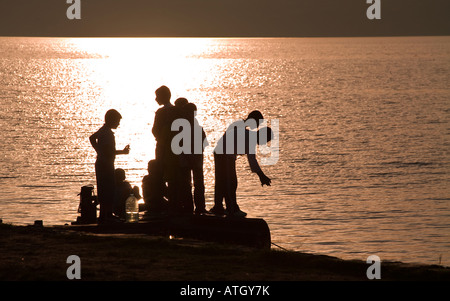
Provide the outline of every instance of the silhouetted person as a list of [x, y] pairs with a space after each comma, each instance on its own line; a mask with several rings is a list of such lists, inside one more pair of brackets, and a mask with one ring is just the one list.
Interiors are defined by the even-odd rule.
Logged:
[[[214, 151], [215, 173], [215, 185], [214, 206], [211, 210], [212, 213], [219, 214], [226, 214], [230, 216], [246, 216], [245, 212], [241, 211], [237, 203], [236, 194], [238, 184], [236, 170], [236, 161], [237, 155], [246, 155], [252, 172], [256, 173], [259, 177], [262, 186], [271, 184], [271, 179], [264, 174], [259, 165], [256, 158], [256, 145], [264, 145], [272, 139], [272, 133], [271, 129], [267, 127], [263, 128], [256, 132], [246, 128], [256, 129], [263, 120], [262, 114], [258, 111], [254, 111], [249, 114], [246, 120], [239, 120], [230, 125], [225, 133], [219, 140]], [[225, 213], [222, 202], [225, 198], [226, 209]]]
[[[176, 195], [177, 202], [179, 205], [179, 211], [183, 213], [192, 214], [194, 210], [192, 190], [191, 183], [191, 171], [190, 167], [189, 158], [190, 153], [186, 155], [183, 151], [183, 153], [177, 153], [176, 158], [177, 158], [178, 166], [176, 176], [176, 184], [177, 188]], [[186, 98], [177, 98], [174, 103], [178, 113], [178, 119], [183, 119], [188, 121], [189, 112], [186, 111], [187, 106], [189, 103]], [[184, 143], [191, 143], [191, 141], [187, 141], [181, 140], [179, 146], [182, 147]], [[187, 130], [184, 127], [183, 130]]]
[[174, 103], [175, 106], [181, 108], [190, 102], [185, 98], [181, 97], [181, 98], [176, 99]]
[[115, 139], [112, 129], [116, 129], [119, 125], [122, 117], [118, 111], [111, 109], [105, 115], [105, 123], [97, 132], [90, 136], [90, 142], [97, 154], [97, 158], [95, 165], [98, 199], [100, 206], [100, 211], [99, 222], [105, 222], [112, 218], [112, 211], [115, 187], [114, 168], [114, 163], [116, 155], [129, 153], [129, 144], [122, 150], [116, 150]]
[[162, 86], [155, 91], [156, 96], [155, 101], [162, 107], [157, 110], [155, 114], [154, 123], [152, 128], [152, 132], [156, 140], [155, 159], [163, 162], [164, 158], [168, 151], [168, 148], [170, 148], [170, 130], [171, 124], [174, 119], [173, 112], [173, 106], [170, 102], [171, 97], [171, 93], [169, 88], [165, 86]]
[[[182, 116], [189, 122], [190, 128], [190, 148], [188, 152], [179, 155], [180, 161], [180, 176], [181, 194], [180, 196], [183, 200], [187, 211], [194, 208], [188, 202], [192, 203], [192, 199], [193, 199], [195, 206], [195, 213], [198, 214], [206, 213], [205, 204], [205, 190], [203, 168], [203, 155], [204, 149], [208, 144], [205, 132], [195, 117], [197, 109], [196, 105], [188, 102], [185, 98], [180, 98], [175, 101], [175, 106], [180, 108], [182, 112]], [[192, 198], [192, 193], [191, 184], [193, 178], [194, 190], [194, 197]]]
[[135, 186], [132, 188], [131, 184], [126, 180], [126, 175], [124, 170], [118, 167], [115, 171], [115, 191], [113, 207], [113, 211], [114, 215], [122, 219], [125, 219], [126, 201], [128, 197], [132, 194], [139, 200], [141, 197], [139, 191], [139, 187]]
[[150, 160], [148, 163], [148, 175], [144, 176], [142, 183], [143, 196], [147, 212], [152, 213], [162, 213], [167, 211], [168, 207], [168, 203], [167, 199], [168, 191], [166, 184], [160, 175], [162, 167], [159, 161], [155, 160]]
[[174, 120], [180, 117], [180, 114], [178, 109], [170, 103], [171, 93], [169, 88], [165, 86], [162, 86], [155, 91], [156, 97], [155, 99], [157, 103], [163, 107], [157, 110], [155, 114], [154, 124], [152, 129], [156, 142], [155, 158], [161, 165], [161, 177], [167, 182], [168, 192], [169, 210], [172, 212], [179, 211], [182, 206], [179, 199], [177, 196], [177, 174], [179, 167], [178, 157], [173, 152], [171, 148], [171, 142], [176, 132], [171, 131], [171, 126]]

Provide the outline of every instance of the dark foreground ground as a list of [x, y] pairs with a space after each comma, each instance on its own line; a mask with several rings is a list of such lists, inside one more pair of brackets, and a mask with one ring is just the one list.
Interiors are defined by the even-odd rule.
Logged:
[[[0, 280], [43, 280], [56, 281], [67, 280], [66, 271], [72, 265], [66, 261], [69, 255], [77, 255], [81, 261], [81, 280], [86, 281], [108, 280], [115, 281], [128, 281], [132, 280], [143, 281], [367, 281], [366, 272], [369, 266], [366, 262], [343, 260], [333, 257], [278, 250], [258, 250], [234, 246], [149, 236], [109, 235], [96, 235], [86, 234], [48, 227], [24, 226], [13, 226], [0, 223]], [[381, 262], [381, 281], [450, 281], [450, 268], [435, 265], [420, 266], [394, 262]]]

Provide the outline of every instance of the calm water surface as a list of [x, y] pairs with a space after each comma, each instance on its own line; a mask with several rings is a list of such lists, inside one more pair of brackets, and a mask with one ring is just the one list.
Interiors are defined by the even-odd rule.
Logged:
[[184, 96], [197, 104], [199, 121], [204, 126], [211, 144], [205, 163], [207, 208], [213, 207], [214, 170], [211, 149], [231, 121], [245, 116], [253, 109], [261, 110], [270, 123], [279, 121], [279, 134], [272, 152], [280, 157], [276, 164], [261, 167], [273, 181], [273, 186], [262, 188], [256, 175], [251, 174], [245, 157], [238, 159], [238, 204], [252, 217], [264, 218], [269, 224], [273, 242], [288, 249], [364, 260], [370, 255], [378, 255], [381, 259], [450, 265], [450, 37], [416, 37], [410, 38], [254, 39], [106, 39], [0, 38], [0, 147], [0, 217], [5, 223], [30, 224], [41, 218], [46, 225], [59, 225], [76, 220], [80, 186], [95, 183], [95, 154], [87, 138], [101, 126], [106, 109], [115, 108], [123, 114], [122, 124], [116, 131], [117, 148], [131, 144], [131, 155], [118, 157], [116, 166], [124, 168], [131, 183], [140, 186], [148, 161], [154, 157], [155, 142], [151, 132], [154, 114], [158, 107], [154, 99], [154, 90], [164, 83], [172, 89], [173, 99]]

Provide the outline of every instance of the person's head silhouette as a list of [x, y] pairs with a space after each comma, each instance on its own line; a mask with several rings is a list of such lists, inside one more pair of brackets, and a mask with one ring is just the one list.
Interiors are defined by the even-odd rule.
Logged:
[[170, 89], [166, 86], [162, 86], [155, 91], [156, 97], [155, 99], [158, 104], [161, 105], [165, 105], [170, 103], [171, 94]]
[[156, 173], [160, 171], [160, 164], [157, 160], [153, 159], [154, 160], [150, 160], [148, 163], [147, 169], [149, 173]]
[[177, 99], [176, 99], [174, 103], [174, 104], [176, 107], [180, 107], [180, 108], [184, 106], [189, 103], [187, 99], [182, 97], [181, 97]]
[[114, 173], [115, 175], [115, 181], [116, 183], [120, 183], [124, 181], [126, 179], [126, 175], [124, 170], [120, 168], [116, 168]]
[[112, 110], [108, 110], [105, 115], [105, 125], [113, 129], [116, 129], [119, 125], [122, 118], [121, 114], [116, 110], [114, 109], [110, 109]]
[[251, 129], [258, 128], [261, 122], [262, 124], [264, 117], [263, 116], [261, 112], [257, 110], [255, 110], [250, 113], [245, 121], [254, 120], [256, 123], [256, 127], [254, 122], [251, 122], [247, 123], [248, 125]]

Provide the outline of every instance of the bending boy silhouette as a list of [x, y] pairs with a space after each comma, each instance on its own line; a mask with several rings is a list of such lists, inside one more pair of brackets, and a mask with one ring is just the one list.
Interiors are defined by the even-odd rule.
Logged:
[[[256, 158], [256, 145], [264, 145], [272, 139], [272, 130], [268, 127], [262, 128], [256, 132], [248, 129], [256, 129], [263, 120], [262, 114], [258, 111], [253, 111], [248, 116], [246, 120], [239, 120], [230, 125], [225, 133], [218, 142], [214, 151], [215, 173], [215, 185], [214, 206], [209, 212], [219, 214], [225, 214], [232, 216], [245, 217], [246, 213], [241, 211], [237, 203], [236, 194], [238, 184], [236, 170], [236, 161], [237, 155], [246, 155], [252, 172], [256, 173], [259, 177], [261, 184], [271, 186], [271, 179], [264, 174], [259, 165]], [[226, 213], [223, 207], [222, 199], [225, 199], [226, 207]]]
[[114, 196], [115, 188], [114, 163], [116, 155], [124, 154], [128, 154], [130, 148], [128, 144], [123, 150], [116, 150], [115, 137], [111, 129], [116, 129], [119, 125], [122, 117], [118, 111], [111, 109], [105, 115], [105, 122], [103, 126], [89, 138], [90, 142], [97, 154], [95, 165], [98, 199], [100, 206], [100, 211], [99, 222], [106, 222], [112, 218]]

